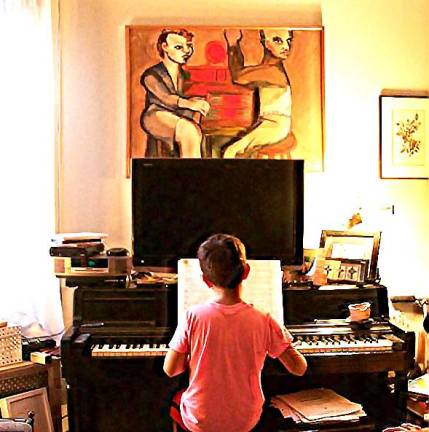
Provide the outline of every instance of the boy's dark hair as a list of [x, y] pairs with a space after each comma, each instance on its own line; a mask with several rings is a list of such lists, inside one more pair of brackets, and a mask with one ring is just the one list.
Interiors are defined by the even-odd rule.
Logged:
[[245, 248], [242, 242], [237, 238], [231, 235], [225, 234], [216, 234], [211, 236], [201, 244], [198, 250], [198, 257], [203, 275], [216, 286], [223, 288], [233, 289], [237, 287], [242, 280], [244, 272], [246, 268], [246, 257]]

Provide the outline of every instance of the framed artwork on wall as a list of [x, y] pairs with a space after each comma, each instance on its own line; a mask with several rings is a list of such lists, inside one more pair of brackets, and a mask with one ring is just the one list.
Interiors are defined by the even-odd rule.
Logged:
[[131, 25], [126, 27], [127, 91], [127, 175], [129, 175], [131, 158], [146, 157], [187, 158], [254, 158], [304, 159], [307, 171], [323, 171], [324, 116], [323, 27], [293, 28], [239, 28], [186, 26], [182, 28], [154, 26]]
[[382, 94], [379, 98], [380, 132], [380, 179], [427, 179], [429, 175], [429, 96], [395, 95]]

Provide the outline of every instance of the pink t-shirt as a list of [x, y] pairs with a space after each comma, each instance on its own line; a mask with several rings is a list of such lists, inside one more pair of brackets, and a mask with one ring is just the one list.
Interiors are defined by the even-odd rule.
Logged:
[[232, 305], [224, 305], [213, 302], [191, 307], [187, 312], [185, 320], [177, 329], [169, 345], [174, 350], [181, 353], [190, 353], [190, 377], [189, 386], [183, 394], [181, 401], [181, 413], [185, 425], [191, 432], [246, 432], [256, 425], [260, 417], [264, 400], [260, 379], [261, 371], [267, 354], [275, 359], [290, 345], [292, 338], [288, 331], [283, 330], [272, 317], [257, 310], [250, 305], [243, 302]]

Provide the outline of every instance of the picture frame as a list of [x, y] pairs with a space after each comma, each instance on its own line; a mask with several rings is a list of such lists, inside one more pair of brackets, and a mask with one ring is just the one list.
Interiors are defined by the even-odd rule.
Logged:
[[377, 280], [377, 270], [378, 258], [381, 236], [381, 232], [363, 232], [327, 230], [322, 230], [320, 242], [320, 247], [325, 248], [325, 259], [350, 260], [368, 260], [366, 275], [364, 279], [365, 282], [373, 282]]
[[379, 151], [380, 155], [379, 164], [380, 179], [427, 179], [429, 175], [429, 96], [415, 94], [389, 94], [392, 92], [386, 92], [379, 95], [380, 138]]
[[[198, 98], [207, 101], [210, 107], [204, 115], [192, 113], [191, 123], [202, 136], [200, 154], [192, 157], [211, 158], [233, 157], [291, 159], [304, 159], [307, 172], [323, 172], [324, 123], [324, 27], [270, 27], [180, 26], [192, 35], [192, 51], [179, 67], [180, 77], [174, 89], [170, 74], [164, 71], [162, 80], [154, 80], [151, 75], [154, 67], [162, 64], [168, 48], [168, 42], [160, 43], [162, 31], [177, 30], [177, 26], [129, 25], [125, 27], [127, 97], [127, 122], [126, 175], [130, 176], [130, 162], [132, 158], [155, 157], [188, 157], [187, 148], [177, 138], [177, 119], [169, 116], [168, 121], [163, 121], [164, 109], [160, 110], [156, 95], [163, 81], [170, 95], [175, 91], [186, 99]], [[226, 150], [260, 126], [265, 114], [261, 105], [260, 89], [278, 88], [284, 98], [290, 98], [283, 90], [289, 87], [291, 104], [280, 104], [288, 110], [289, 126], [277, 128], [284, 136], [276, 135], [271, 123], [261, 136], [261, 142], [244, 147], [228, 156]], [[281, 68], [261, 71], [268, 48], [268, 33], [279, 32], [283, 35], [289, 31], [289, 53], [281, 62]], [[242, 50], [246, 72], [256, 66], [256, 76], [240, 80], [235, 75], [239, 73], [230, 59], [237, 45]], [[272, 116], [275, 110], [272, 105], [270, 110]], [[266, 137], [272, 133], [271, 141]], [[155, 88], [152, 81], [157, 81]]]
[[53, 423], [46, 388], [42, 387], [37, 389], [6, 397], [0, 400], [0, 407], [2, 416], [8, 418], [25, 418], [30, 411], [34, 413], [35, 417], [35, 422], [33, 428], [33, 432], [54, 432]]
[[326, 275], [328, 283], [358, 284], [363, 283], [367, 280], [369, 260], [337, 258], [327, 258], [324, 263], [324, 271]]

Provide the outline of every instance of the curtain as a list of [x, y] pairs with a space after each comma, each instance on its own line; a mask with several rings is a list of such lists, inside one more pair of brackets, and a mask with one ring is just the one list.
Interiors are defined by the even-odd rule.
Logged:
[[55, 230], [55, 163], [57, 127], [56, 103], [57, 85], [55, 42], [52, 17], [57, 11], [56, 0], [0, 0], [0, 180], [2, 209], [0, 219], [0, 320], [23, 326], [23, 334], [40, 335], [59, 333], [63, 328], [59, 284], [54, 276], [49, 250], [50, 239]]

